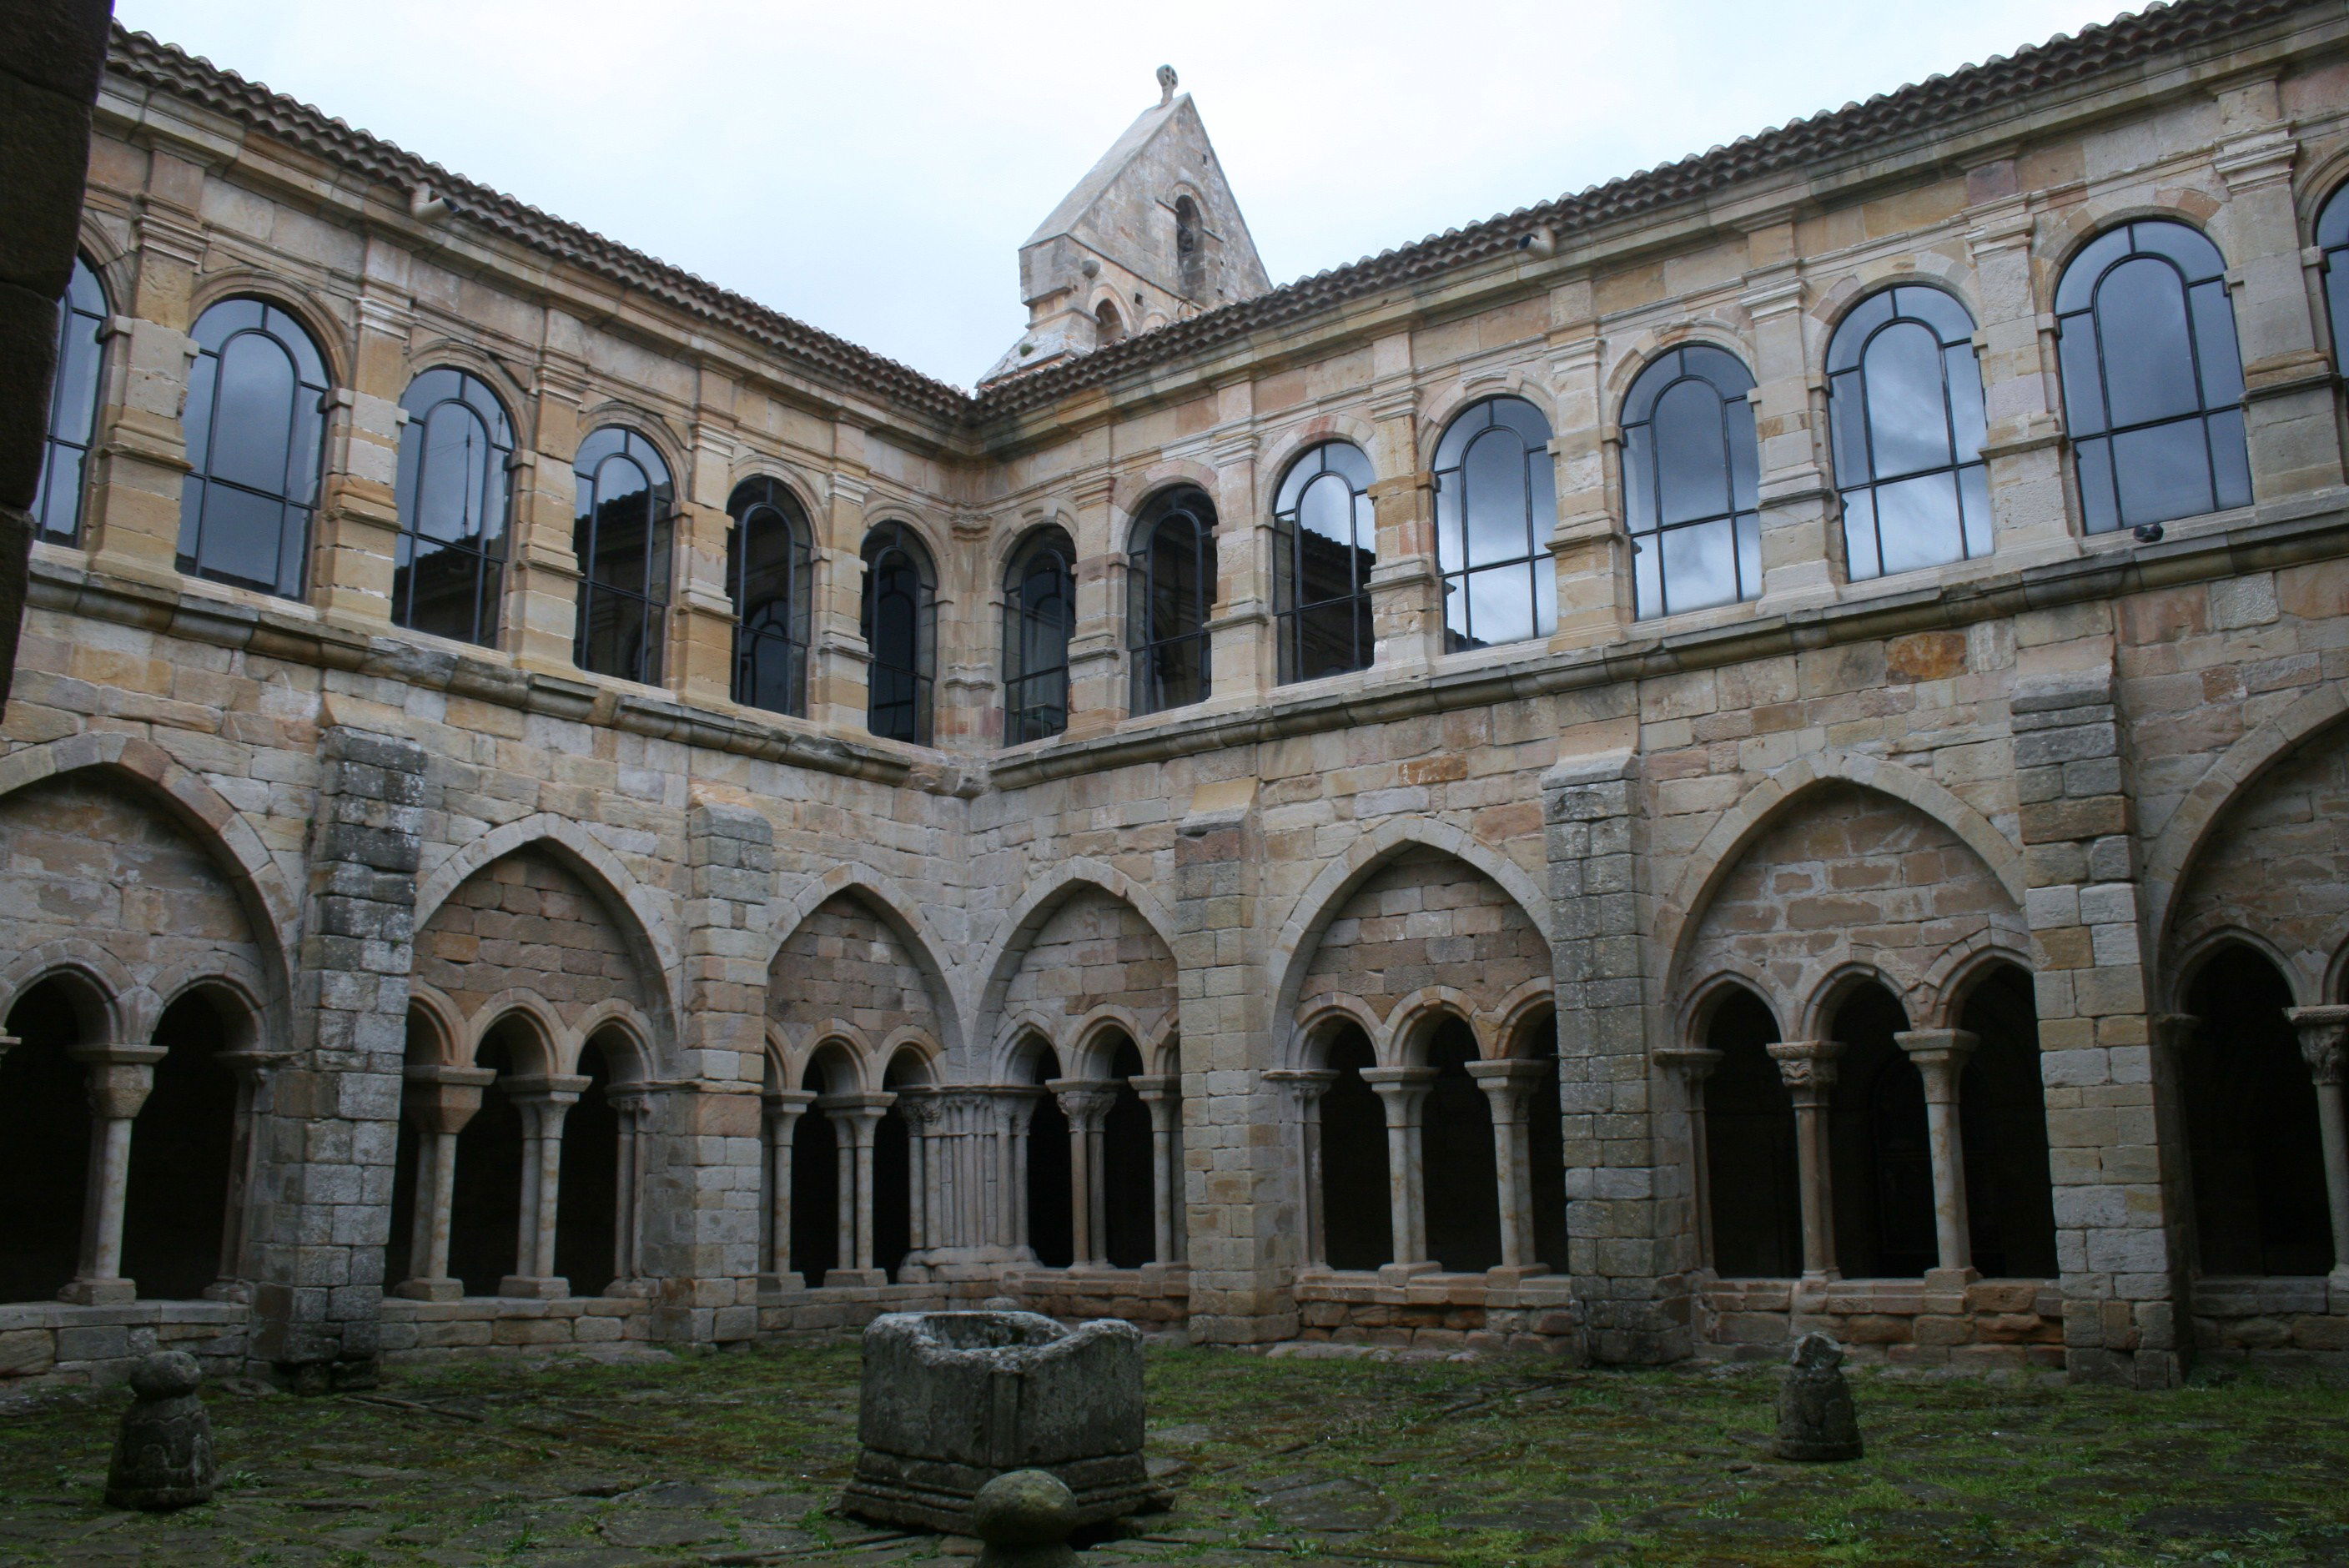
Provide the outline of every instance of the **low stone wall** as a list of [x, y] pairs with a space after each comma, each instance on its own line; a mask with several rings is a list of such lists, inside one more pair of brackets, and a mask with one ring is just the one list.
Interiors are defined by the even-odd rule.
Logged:
[[1395, 1284], [1375, 1274], [1324, 1272], [1301, 1274], [1293, 1287], [1301, 1319], [1299, 1339], [1397, 1347], [1532, 1351], [1579, 1358], [1583, 1348], [1580, 1318], [1573, 1307], [1570, 1283], [1563, 1276], [1538, 1276], [1513, 1285], [1494, 1284], [1483, 1274], [1423, 1274]]
[[1182, 1326], [1187, 1320], [1189, 1309], [1188, 1270], [1154, 1264], [1133, 1269], [1030, 1269], [1005, 1276], [1001, 1293], [1019, 1300], [1024, 1309], [1070, 1322], [1101, 1317], [1123, 1320], [1151, 1330]]
[[138, 1358], [157, 1350], [181, 1350], [195, 1355], [210, 1376], [223, 1377], [244, 1373], [250, 1307], [243, 1302], [198, 1299], [139, 1301], [110, 1305], [78, 1305], [52, 1301], [0, 1305], [0, 1387], [72, 1384], [109, 1384], [125, 1380]]
[[573, 1297], [547, 1300], [469, 1296], [444, 1303], [391, 1297], [383, 1302], [379, 1339], [386, 1364], [399, 1365], [651, 1340], [653, 1302], [640, 1297]]
[[2333, 1368], [2349, 1367], [2349, 1279], [2337, 1273], [2331, 1276], [2207, 1277], [2195, 1282], [2191, 1295], [2194, 1339], [2198, 1356], [2213, 1360], [2257, 1359], [2263, 1363], [2303, 1362]]
[[1801, 1334], [1818, 1330], [1833, 1336], [1857, 1359], [1903, 1366], [1948, 1367], [1982, 1370], [2061, 1369], [2064, 1366], [2064, 1305], [2055, 1281], [2025, 1279], [1929, 1280], [1835, 1280], [1819, 1286], [1789, 1280], [1714, 1280], [1703, 1286], [1702, 1306], [1708, 1321], [1700, 1336], [1699, 1356], [1731, 1359], [1773, 1359]]
[[856, 1331], [885, 1313], [976, 1307], [993, 1289], [970, 1282], [946, 1283], [935, 1281], [881, 1285], [802, 1288], [762, 1293], [757, 1304], [760, 1337]]

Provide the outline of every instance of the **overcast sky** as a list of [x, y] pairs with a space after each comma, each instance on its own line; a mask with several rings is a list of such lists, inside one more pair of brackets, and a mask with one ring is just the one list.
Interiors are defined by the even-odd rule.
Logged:
[[1157, 100], [1154, 67], [1172, 62], [1195, 98], [1271, 277], [1278, 284], [2113, 17], [2114, 0], [1538, 0], [1164, 5], [1101, 8], [1017, 3], [806, 5], [782, 0], [403, 0], [389, 5], [295, 0], [116, 0], [120, 19], [475, 179], [949, 381], [969, 386], [1022, 331], [1016, 248], [1133, 118]]

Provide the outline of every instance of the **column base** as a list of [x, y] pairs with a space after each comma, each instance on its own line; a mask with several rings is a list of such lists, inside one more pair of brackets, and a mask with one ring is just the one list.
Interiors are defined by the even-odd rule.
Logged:
[[452, 1302], [461, 1299], [464, 1293], [462, 1282], [453, 1278], [411, 1278], [396, 1285], [392, 1294], [403, 1298], [429, 1302]]
[[118, 1278], [72, 1281], [59, 1291], [57, 1299], [67, 1304], [94, 1306], [128, 1305], [137, 1299], [135, 1280]]
[[877, 1269], [851, 1269], [834, 1268], [824, 1274], [823, 1288], [864, 1288], [885, 1286], [890, 1283], [886, 1271]]
[[563, 1298], [570, 1295], [567, 1279], [558, 1276], [508, 1276], [501, 1280], [497, 1294], [502, 1298], [548, 1300]]
[[1392, 1263], [1380, 1266], [1377, 1272], [1381, 1284], [1401, 1285], [1412, 1279], [1442, 1272], [1442, 1264], [1433, 1259], [1411, 1263]]

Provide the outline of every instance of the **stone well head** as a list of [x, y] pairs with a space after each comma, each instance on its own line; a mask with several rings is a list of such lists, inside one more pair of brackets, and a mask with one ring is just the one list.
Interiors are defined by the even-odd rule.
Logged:
[[1071, 1329], [1035, 1313], [984, 1311], [887, 1315], [864, 1330], [859, 1423], [861, 1457], [843, 1499], [845, 1510], [869, 1519], [969, 1533], [972, 1502], [980, 1488], [1001, 1473], [1039, 1469], [1058, 1477], [1073, 1494], [1079, 1526], [1164, 1507], [1167, 1498], [1148, 1481], [1143, 1458], [1144, 1428], [1142, 1337], [1130, 1324], [1101, 1319]]

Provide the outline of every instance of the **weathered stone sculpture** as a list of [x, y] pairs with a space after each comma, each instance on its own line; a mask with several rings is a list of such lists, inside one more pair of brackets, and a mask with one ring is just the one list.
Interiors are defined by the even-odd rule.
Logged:
[[1775, 1453], [1781, 1459], [1801, 1461], [1848, 1460], [1862, 1457], [1862, 1445], [1850, 1391], [1841, 1367], [1845, 1354], [1832, 1337], [1816, 1332], [1804, 1335], [1790, 1356], [1778, 1395]]
[[1070, 1491], [1072, 1529], [1165, 1506], [1168, 1498], [1150, 1482], [1143, 1463], [1143, 1354], [1139, 1332], [1124, 1322], [1093, 1320], [1071, 1331], [1041, 1315], [1019, 1311], [885, 1315], [864, 1330], [859, 1426], [862, 1451], [843, 1501], [844, 1511], [873, 1520], [972, 1534], [974, 1501], [983, 1486], [1009, 1471], [1047, 1470]]
[[972, 1527], [985, 1545], [978, 1560], [978, 1568], [1077, 1568], [1079, 1559], [1066, 1542], [1077, 1524], [1075, 1499], [1065, 1484], [1048, 1471], [1027, 1470], [999, 1475], [981, 1488], [973, 1502]]
[[112, 1507], [167, 1511], [208, 1501], [212, 1497], [217, 1477], [209, 1417], [196, 1392], [202, 1379], [196, 1358], [182, 1351], [148, 1355], [132, 1372], [129, 1382], [137, 1400], [122, 1418], [109, 1472], [106, 1501]]

